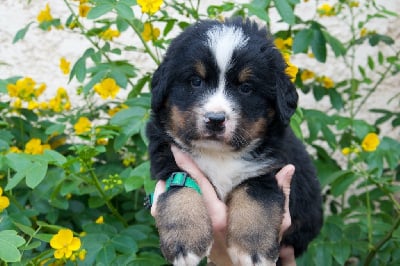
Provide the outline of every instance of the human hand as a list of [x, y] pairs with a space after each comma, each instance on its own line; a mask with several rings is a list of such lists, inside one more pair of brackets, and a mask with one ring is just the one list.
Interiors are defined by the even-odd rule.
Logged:
[[[189, 155], [180, 150], [176, 147], [172, 145], [171, 149], [174, 155], [178, 167], [188, 173], [197, 183], [201, 189], [205, 204], [212, 222], [214, 237], [214, 241], [209, 258], [214, 263], [217, 265], [233, 265], [227, 252], [226, 239], [227, 217], [227, 206], [218, 197], [212, 185], [211, 184]], [[291, 225], [291, 217], [289, 211], [289, 200], [291, 179], [295, 170], [293, 165], [286, 165], [277, 173], [276, 178], [278, 184], [282, 189], [285, 196], [284, 214], [280, 232], [280, 239], [282, 238], [283, 234]], [[281, 261], [283, 266], [292, 266], [296, 265], [293, 247], [289, 246], [284, 246], [281, 248], [280, 255]], [[156, 203], [159, 195], [165, 191], [165, 181], [162, 180], [157, 182], [154, 194], [153, 206], [151, 208], [151, 213], [153, 217], [156, 215]]]

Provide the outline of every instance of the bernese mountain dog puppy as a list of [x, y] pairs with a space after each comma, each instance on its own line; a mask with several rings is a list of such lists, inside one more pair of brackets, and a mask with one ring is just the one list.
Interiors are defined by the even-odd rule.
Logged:
[[[298, 95], [294, 86], [285, 72], [286, 64], [280, 52], [274, 45], [265, 28], [251, 21], [239, 18], [222, 22], [209, 20], [201, 21], [189, 27], [171, 42], [163, 61], [154, 74], [151, 85], [152, 89], [151, 117], [147, 127], [152, 178], [166, 180], [172, 173], [181, 171], [176, 164], [170, 148], [172, 143], [189, 154], [213, 185], [220, 199], [226, 202], [228, 210], [227, 247], [233, 262], [248, 261], [250, 265], [274, 265], [278, 261], [280, 244], [293, 246], [297, 257], [305, 251], [309, 243], [319, 232], [323, 222], [321, 193], [315, 170], [302, 142], [295, 137], [289, 125], [289, 121], [297, 106]], [[156, 221], [160, 236], [161, 249], [166, 259], [176, 265], [196, 265], [209, 253], [213, 240], [212, 226], [201, 195], [194, 188], [173, 186], [158, 197]], [[285, 164], [293, 164], [296, 170], [291, 182], [290, 209], [292, 224], [279, 244], [279, 232], [283, 216], [284, 196], [274, 176]]]

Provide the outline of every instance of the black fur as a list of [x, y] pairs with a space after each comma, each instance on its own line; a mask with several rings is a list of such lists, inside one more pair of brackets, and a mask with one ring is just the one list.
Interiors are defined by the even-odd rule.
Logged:
[[[154, 74], [152, 82], [152, 114], [147, 130], [151, 163], [151, 176], [156, 179], [167, 179], [172, 172], [179, 171], [170, 149], [171, 144], [176, 144], [190, 153], [196, 154], [192, 141], [202, 141], [203, 137], [198, 131], [195, 119], [184, 119], [185, 123], [181, 128], [175, 129], [171, 126], [176, 118], [172, 116], [174, 107], [190, 118], [190, 114], [203, 98], [206, 93], [212, 93], [217, 85], [220, 72], [212, 53], [206, 42], [206, 31], [222, 25], [240, 28], [248, 39], [246, 46], [233, 51], [231, 68], [226, 72], [226, 93], [228, 98], [235, 102], [235, 107], [240, 115], [239, 122], [251, 124], [245, 134], [240, 132], [228, 143], [234, 152], [246, 151], [242, 158], [244, 161], [263, 162], [271, 159], [273, 163], [268, 166], [268, 170], [243, 180], [242, 185], [247, 185], [248, 194], [263, 206], [268, 209], [268, 200], [265, 201], [263, 196], [272, 187], [277, 189], [274, 175], [280, 168], [289, 163], [294, 165], [296, 169], [291, 185], [290, 204], [290, 211], [292, 219], [292, 226], [285, 234], [281, 244], [294, 246], [296, 257], [302, 254], [311, 240], [318, 234], [322, 225], [322, 203], [319, 184], [313, 165], [301, 141], [296, 138], [288, 125], [297, 105], [298, 97], [294, 86], [285, 72], [286, 65], [281, 54], [274, 46], [265, 29], [248, 20], [234, 19], [223, 23], [215, 21], [202, 21], [187, 28], [183, 33], [173, 40], [162, 63]], [[190, 82], [198, 74], [192, 66], [199, 61], [205, 66], [206, 74], [199, 88], [194, 89]], [[248, 145], [252, 137], [248, 134], [259, 119], [265, 121], [255, 134], [260, 140], [250, 149]], [[237, 80], [237, 74], [244, 65], [251, 69], [250, 81], [242, 83]], [[251, 86], [250, 95], [243, 91], [243, 86]], [[255, 261], [260, 259], [257, 254], [251, 254]], [[171, 217], [180, 214], [170, 213]], [[284, 200], [280, 195], [277, 200]], [[181, 141], [176, 140], [177, 135]]]

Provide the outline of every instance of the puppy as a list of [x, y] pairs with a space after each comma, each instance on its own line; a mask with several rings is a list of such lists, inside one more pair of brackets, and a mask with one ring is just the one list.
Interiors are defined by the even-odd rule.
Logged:
[[[298, 97], [294, 86], [285, 72], [286, 63], [268, 35], [266, 29], [249, 20], [233, 19], [225, 22], [211, 21], [201, 21], [189, 27], [172, 41], [163, 61], [154, 74], [152, 81], [152, 115], [147, 127], [151, 165], [151, 177], [166, 180], [172, 173], [182, 171], [177, 167], [170, 149], [171, 144], [175, 144], [189, 154], [212, 183], [220, 199], [226, 202], [228, 209], [227, 247], [232, 260], [237, 265], [275, 265], [279, 256], [279, 231], [283, 216], [284, 196], [275, 179], [276, 172], [288, 163], [293, 164], [296, 170], [291, 182], [290, 207], [292, 225], [284, 234], [281, 244], [293, 246], [297, 257], [302, 254], [311, 240], [319, 233], [322, 223], [322, 203], [319, 183], [312, 163], [302, 143], [294, 135], [289, 125], [290, 118], [296, 109]], [[208, 255], [213, 241], [212, 228], [202, 197], [195, 189], [184, 186], [172, 186], [158, 198], [156, 222], [159, 231], [161, 249], [166, 259], [176, 265], [197, 265], [201, 259]]]

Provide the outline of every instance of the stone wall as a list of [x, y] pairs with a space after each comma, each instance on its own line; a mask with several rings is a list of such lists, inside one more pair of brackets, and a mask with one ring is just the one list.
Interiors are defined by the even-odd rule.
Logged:
[[[36, 17], [40, 10], [44, 8], [45, 4], [49, 3], [52, 14], [65, 20], [69, 13], [63, 2], [59, 0], [39, 1], [16, 0], [0, 0], [0, 79], [18, 75], [31, 77], [38, 82], [45, 82], [48, 88], [46, 93], [53, 96], [58, 87], [64, 87], [73, 92], [77, 85], [74, 81], [68, 84], [68, 77], [62, 74], [58, 66], [60, 57], [64, 56], [73, 63], [89, 45], [88, 41], [80, 35], [61, 30], [53, 30], [45, 32], [37, 28]], [[387, 104], [388, 100], [400, 91], [400, 75], [385, 80], [373, 97], [369, 98], [366, 108], [373, 108], [388, 107], [399, 111], [400, 105], [398, 99]], [[324, 74], [336, 79], [340, 79], [344, 76], [348, 76], [346, 69], [339, 61], [329, 57], [327, 64], [322, 64], [303, 55], [296, 55], [293, 60], [297, 65], [314, 70], [320, 74]], [[369, 23], [368, 28], [383, 34], [387, 34], [396, 40], [396, 47], [399, 48], [400, 26], [400, 17], [387, 19], [385, 23], [373, 21]], [[344, 22], [336, 17], [331, 17], [320, 20], [323, 24], [327, 25], [333, 35], [341, 39], [346, 39], [349, 33], [345, 31]], [[154, 70], [155, 66], [145, 55], [137, 53], [127, 53], [127, 59], [139, 66], [142, 73]], [[315, 16], [316, 1], [309, 0], [296, 7], [296, 14], [304, 18]], [[301, 95], [300, 106], [313, 107], [323, 110], [328, 110], [329, 106], [326, 101], [316, 102], [311, 95]], [[371, 49], [367, 44], [357, 51], [357, 61], [366, 65], [367, 56], [376, 53], [377, 49]], [[12, 45], [12, 41], [17, 31], [33, 21], [34, 23], [23, 41]], [[389, 10], [400, 13], [399, 1], [386, 1], [382, 0], [377, 3], [386, 5]], [[400, 131], [394, 132], [388, 125], [382, 133], [398, 138]], [[371, 115], [363, 110], [359, 117], [371, 122], [375, 119]], [[125, 35], [120, 38], [125, 43], [135, 43], [134, 36]], [[202, 1], [202, 6], [207, 6], [207, 3], [215, 3], [220, 1]], [[271, 29], [275, 30], [282, 26], [277, 22]], [[331, 4], [335, 1], [323, 1]], [[387, 49], [382, 45], [379, 49]]]

